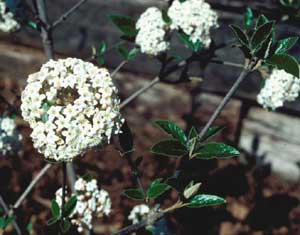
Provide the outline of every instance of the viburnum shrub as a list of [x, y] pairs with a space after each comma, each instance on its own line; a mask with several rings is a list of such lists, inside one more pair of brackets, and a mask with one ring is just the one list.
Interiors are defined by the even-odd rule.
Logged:
[[[92, 232], [95, 219], [109, 216], [114, 207], [111, 203], [109, 192], [101, 188], [101, 184], [88, 175], [77, 178], [72, 163], [76, 156], [84, 156], [87, 150], [102, 148], [109, 143], [113, 135], [118, 136], [119, 142], [118, 147], [121, 157], [127, 160], [135, 180], [132, 187], [124, 189], [122, 196], [138, 202], [127, 217], [133, 224], [113, 233], [122, 235], [137, 232], [143, 228], [155, 233], [156, 223], [166, 215], [182, 208], [200, 208], [208, 206], [217, 206], [226, 203], [225, 199], [216, 195], [201, 192], [201, 183], [192, 178], [183, 184], [179, 179], [188, 173], [183, 163], [167, 178], [156, 178], [145, 188], [141, 178], [142, 171], [140, 164], [144, 158], [135, 158], [134, 139], [130, 128], [120, 110], [144, 92], [160, 82], [178, 85], [189, 82], [202, 81], [191, 74], [189, 67], [192, 63], [200, 61], [204, 68], [208, 63], [216, 63], [240, 68], [241, 73], [205, 125], [200, 131], [193, 127], [188, 130], [184, 130], [170, 120], [158, 120], [153, 123], [165, 133], [166, 138], [159, 140], [153, 140], [153, 145], [149, 151], [158, 156], [176, 159], [182, 163], [197, 160], [225, 159], [240, 155], [238, 149], [226, 143], [217, 142], [212, 139], [226, 127], [213, 124], [244, 80], [254, 71], [259, 71], [263, 76], [262, 88], [257, 97], [257, 101], [265, 108], [273, 110], [282, 106], [287, 101], [292, 101], [297, 98], [300, 90], [298, 60], [289, 53], [297, 43], [299, 38], [294, 36], [277, 40], [276, 22], [263, 15], [256, 16], [250, 8], [245, 11], [243, 27], [231, 24], [234, 40], [225, 45], [239, 48], [244, 55], [244, 61], [239, 64], [220, 60], [216, 57], [216, 51], [225, 47], [215, 43], [213, 30], [219, 30], [218, 13], [204, 0], [177, 0], [165, 1], [165, 7], [152, 6], [144, 10], [137, 19], [119, 14], [109, 14], [108, 19], [121, 31], [120, 42], [109, 47], [103, 40], [98, 47], [93, 47], [91, 58], [85, 60], [77, 58], [54, 59], [52, 32], [83, 4], [87, 0], [82, 0], [55, 21], [49, 23], [44, 0], [33, 0], [33, 5], [23, 1], [0, 1], [0, 31], [11, 32], [21, 27], [29, 27], [40, 33], [48, 62], [42, 65], [40, 70], [29, 76], [21, 98], [21, 113], [24, 120], [29, 123], [33, 145], [48, 163], [34, 179], [10, 210], [1, 199], [4, 211], [1, 211], [0, 227], [4, 229], [11, 223], [18, 235], [24, 234], [25, 229], [18, 226], [17, 210], [38, 181], [55, 164], [62, 164], [63, 184], [53, 197], [51, 205], [52, 216], [48, 221], [48, 226], [55, 226], [60, 234], [68, 234], [73, 225], [79, 233]], [[125, 64], [135, 59], [139, 52], [160, 63], [159, 72], [151, 82], [121, 102], [114, 76]], [[16, 141], [22, 140], [12, 119], [3, 116], [0, 120], [0, 154], [6, 155], [13, 151]], [[282, 20], [287, 22], [297, 18], [300, 5], [298, 1], [288, 1], [280, 0], [278, 5]], [[106, 52], [115, 48], [123, 60], [117, 68], [111, 72], [104, 68]], [[172, 190], [177, 191], [177, 200], [171, 206], [157, 205], [157, 199]], [[188, 53], [184, 56], [173, 52], [173, 37], [178, 37]], [[27, 227], [28, 232], [33, 229], [30, 222]], [[66, 182], [68, 176], [71, 182], [68, 188]], [[12, 107], [8, 107], [9, 112], [17, 111]]]

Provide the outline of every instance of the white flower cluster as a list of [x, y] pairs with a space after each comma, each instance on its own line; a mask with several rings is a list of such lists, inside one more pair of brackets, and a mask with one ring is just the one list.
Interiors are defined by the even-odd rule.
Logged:
[[136, 24], [136, 28], [138, 31], [135, 41], [140, 47], [143, 53], [156, 56], [162, 52], [166, 51], [169, 47], [169, 43], [165, 41], [166, 31], [166, 24], [163, 19], [161, 11], [155, 7], [150, 7], [141, 15]]
[[19, 149], [21, 144], [20, 142], [22, 138], [20, 134], [17, 130], [16, 125], [13, 119], [8, 117], [3, 117], [5, 118], [0, 117], [0, 155], [5, 155], [12, 154], [16, 153]]
[[[109, 215], [111, 211], [111, 201], [108, 192], [102, 189], [98, 190], [97, 181], [94, 179], [87, 181], [80, 177], [75, 183], [74, 187], [76, 191], [77, 199], [77, 203], [74, 211], [70, 217], [71, 223], [77, 227], [78, 232], [83, 232], [84, 228], [92, 229], [92, 223], [94, 218], [98, 218]], [[57, 203], [61, 206], [62, 202], [62, 187], [56, 193], [56, 199]]]
[[146, 218], [149, 213], [150, 213], [150, 209], [148, 205], [144, 204], [142, 204], [134, 207], [131, 211], [129, 217], [128, 215], [128, 219], [132, 221], [133, 224], [137, 223]]
[[300, 90], [300, 79], [295, 77], [288, 73], [283, 70], [274, 69], [271, 74], [269, 78], [265, 80], [265, 84], [257, 97], [257, 102], [265, 108], [269, 108], [273, 110], [279, 107], [283, 106], [285, 101], [294, 101], [298, 97]]
[[20, 26], [18, 22], [14, 19], [14, 17], [13, 13], [9, 12], [7, 12], [7, 8], [6, 5], [5, 0], [0, 0], [0, 30], [7, 33], [10, 32], [12, 32], [18, 30]]
[[33, 131], [31, 135], [35, 148], [47, 158], [56, 161], [72, 161], [77, 156], [89, 148], [101, 146], [110, 142], [111, 135], [120, 133], [120, 129], [123, 122], [119, 110], [120, 101], [117, 95], [117, 90], [107, 70], [102, 68], [100, 69], [91, 63], [74, 58], [69, 58], [56, 61], [52, 60], [43, 65], [40, 71], [29, 76], [27, 85], [22, 94], [22, 103], [21, 108], [24, 119], [28, 121]]
[[182, 30], [185, 34], [189, 35], [190, 39], [193, 43], [200, 41], [203, 47], [209, 47], [211, 41], [210, 32], [212, 28], [218, 27], [217, 18], [218, 20], [217, 13], [211, 9], [210, 5], [203, 0], [188, 0], [181, 2], [178, 0], [174, 0], [168, 11], [168, 15], [172, 21], [171, 25], [171, 29], [178, 29]]

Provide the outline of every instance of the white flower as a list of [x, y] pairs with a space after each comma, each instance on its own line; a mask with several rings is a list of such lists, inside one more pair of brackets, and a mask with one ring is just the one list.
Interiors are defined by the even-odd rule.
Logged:
[[265, 84], [257, 97], [257, 102], [265, 108], [269, 108], [273, 110], [279, 107], [283, 106], [285, 101], [294, 101], [298, 97], [300, 90], [300, 79], [295, 77], [288, 73], [283, 70], [274, 69], [271, 74], [269, 78], [265, 80]]
[[5, 0], [0, 0], [0, 30], [7, 33], [15, 31], [19, 29], [20, 27], [19, 23], [14, 19], [14, 14], [8, 11], [6, 5]]
[[150, 213], [150, 209], [148, 205], [144, 204], [142, 204], [134, 207], [131, 211], [129, 217], [128, 215], [128, 219], [132, 221], [133, 224], [137, 223], [146, 218], [149, 213]]
[[[105, 145], [109, 143], [112, 134], [116, 134], [120, 133], [120, 129], [123, 122], [119, 109], [120, 100], [117, 95], [117, 90], [107, 70], [98, 68], [92, 64], [75, 58], [69, 58], [56, 61], [52, 60], [43, 65], [40, 71], [29, 76], [27, 85], [22, 94], [22, 103], [21, 108], [24, 119], [28, 121], [33, 131], [31, 135], [35, 146], [47, 159], [51, 159], [57, 161], [72, 161], [73, 158], [83, 153], [89, 148]], [[103, 116], [98, 114], [103, 112]]]
[[211, 9], [210, 5], [203, 0], [188, 0], [181, 2], [178, 0], [174, 0], [168, 11], [168, 15], [172, 21], [171, 25], [171, 29], [181, 30], [190, 37], [190, 40], [195, 43], [199, 40], [204, 47], [209, 47], [211, 40], [210, 32], [212, 28], [218, 27], [217, 18], [218, 20], [217, 13]]
[[19, 150], [21, 146], [20, 140], [21, 142], [22, 137], [18, 131], [15, 122], [12, 118], [6, 117], [0, 117], [0, 155], [11, 155], [16, 154]]
[[142, 52], [146, 54], [153, 55], [155, 56], [165, 51], [169, 48], [169, 43], [165, 41], [166, 31], [166, 24], [163, 19], [161, 11], [155, 7], [150, 7], [143, 13], [141, 15], [136, 24], [136, 28], [138, 31], [135, 41], [140, 47]]
[[[77, 230], [80, 234], [85, 228], [92, 229], [92, 222], [94, 218], [106, 216], [110, 214], [111, 210], [111, 201], [108, 192], [102, 189], [98, 189], [97, 182], [95, 179], [88, 181], [80, 177], [75, 183], [74, 187], [76, 192], [77, 198], [77, 202], [76, 207], [72, 215], [70, 216], [71, 222], [73, 225], [77, 226]], [[56, 193], [56, 201], [60, 206], [62, 202], [62, 189], [60, 188]]]

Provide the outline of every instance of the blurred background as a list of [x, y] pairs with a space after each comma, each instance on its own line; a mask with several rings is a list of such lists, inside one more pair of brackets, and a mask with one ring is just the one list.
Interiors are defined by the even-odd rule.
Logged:
[[[226, 129], [216, 138], [239, 148], [242, 153], [240, 157], [230, 160], [208, 162], [204, 161], [191, 162], [190, 167], [194, 177], [203, 183], [202, 191], [226, 197], [228, 204], [217, 208], [191, 210], [184, 209], [167, 218], [159, 224], [161, 234], [208, 235], [235, 235], [246, 234], [265, 235], [269, 234], [292, 235], [300, 234], [300, 137], [300, 101], [290, 103], [275, 112], [264, 110], [255, 101], [261, 86], [261, 75], [257, 72], [247, 78], [234, 98], [228, 105], [216, 124], [225, 125]], [[170, 176], [178, 164], [175, 160], [150, 154], [148, 149], [163, 135], [151, 122], [157, 119], [171, 119], [187, 131], [192, 126], [201, 129], [232, 84], [240, 72], [240, 68], [214, 64], [204, 65], [206, 61], [200, 61], [191, 67], [190, 75], [203, 78], [202, 82], [171, 84], [159, 83], [135, 100], [122, 111], [135, 137], [135, 158], [143, 155], [144, 159], [140, 167], [144, 184], [148, 185], [154, 178]], [[119, 13], [136, 18], [149, 6], [166, 7], [166, 1], [150, 0], [88, 0], [79, 10], [53, 31], [53, 38], [56, 58], [77, 57], [87, 60], [91, 57], [93, 46], [98, 47], [102, 40], [111, 46], [119, 41], [120, 34], [107, 17], [107, 13]], [[127, 217], [135, 202], [120, 196], [123, 189], [132, 186], [132, 178], [129, 166], [112, 144], [101, 151], [90, 151], [86, 156], [75, 161], [76, 174], [82, 175], [89, 171], [112, 196], [113, 216], [96, 222], [94, 230], [96, 234], [109, 234], [128, 224]], [[39, 33], [29, 28], [24, 28], [12, 34], [0, 34], [0, 84], [1, 94], [18, 109], [20, 95], [28, 75], [38, 70], [45, 60]], [[23, 135], [23, 150], [19, 156], [3, 158], [0, 162], [0, 192], [8, 204], [13, 204], [45, 163], [33, 148], [29, 136], [30, 130], [19, 115], [16, 120]], [[220, 28], [213, 33], [213, 38], [217, 46], [232, 40], [233, 36], [228, 26], [233, 23], [241, 25], [246, 7], [252, 8], [256, 15], [263, 13], [270, 19], [280, 20], [285, 14], [278, 1], [274, 0], [242, 0], [208, 0], [212, 7], [218, 12]], [[60, 167], [55, 165], [40, 182], [18, 210], [18, 222], [24, 228], [31, 220], [34, 228], [31, 234], [53, 234], [50, 228], [45, 226], [45, 222], [50, 216], [50, 201], [61, 184]], [[159, 72], [159, 64], [155, 59], [139, 54], [137, 58], [123, 67], [116, 77], [121, 98], [124, 99], [150, 81]], [[75, 4], [76, 0], [50, 0], [47, 5], [50, 20], [54, 20]], [[219, 59], [243, 64], [243, 55], [238, 49], [227, 47], [216, 52]], [[299, 23], [283, 22], [278, 25], [278, 37], [297, 36], [300, 32]], [[113, 48], [105, 56], [105, 66], [112, 70], [123, 60]], [[176, 200], [176, 195], [169, 193], [157, 201], [163, 205], [169, 205]], [[187, 53], [182, 44], [174, 38], [174, 51], [182, 54]], [[5, 111], [5, 103], [0, 102], [1, 112]], [[293, 53], [299, 56], [299, 46], [294, 49]]]

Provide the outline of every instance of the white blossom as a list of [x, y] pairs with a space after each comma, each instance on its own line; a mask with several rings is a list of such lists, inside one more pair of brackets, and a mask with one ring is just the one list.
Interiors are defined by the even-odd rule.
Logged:
[[43, 65], [40, 71], [29, 76], [27, 85], [22, 94], [22, 103], [21, 108], [23, 117], [30, 125], [33, 130], [31, 136], [35, 147], [47, 159], [58, 161], [72, 161], [74, 157], [84, 153], [87, 149], [104, 145], [109, 143], [111, 135], [120, 133], [120, 129], [124, 120], [121, 117], [119, 104], [120, 100], [117, 95], [117, 90], [107, 70], [103, 68], [98, 68], [92, 64], [75, 58], [69, 58], [56, 61], [52, 60]]
[[20, 148], [21, 143], [20, 142], [22, 138], [21, 134], [17, 131], [17, 128], [14, 119], [7, 117], [0, 117], [0, 155], [10, 155], [16, 153], [17, 153]]
[[0, 31], [6, 32], [7, 33], [15, 31], [19, 29], [20, 27], [19, 23], [14, 19], [14, 16], [12, 12], [7, 11], [7, 9], [6, 5], [5, 0], [0, 0]]
[[144, 219], [146, 219], [147, 215], [150, 213], [150, 209], [148, 205], [144, 204], [142, 204], [134, 207], [131, 211], [128, 217], [128, 219], [132, 221], [133, 224], [137, 223]]
[[257, 98], [258, 103], [262, 105], [265, 108], [269, 108], [273, 110], [279, 107], [283, 106], [285, 101], [294, 101], [298, 97], [300, 90], [300, 79], [295, 77], [288, 73], [283, 70], [274, 69], [271, 74], [269, 78], [265, 80], [265, 85], [261, 90]]
[[171, 25], [171, 29], [181, 30], [190, 37], [190, 40], [195, 43], [200, 40], [202, 46], [208, 48], [211, 42], [210, 32], [212, 28], [218, 27], [217, 18], [218, 20], [217, 13], [213, 10], [212, 10], [210, 5], [203, 0], [188, 0], [181, 2], [178, 0], [174, 0], [168, 11], [168, 15], [172, 21]]
[[[108, 192], [102, 189], [99, 189], [97, 185], [97, 180], [93, 179], [89, 181], [82, 178], [79, 178], [75, 183], [74, 187], [76, 192], [77, 198], [77, 203], [74, 212], [70, 216], [71, 223], [77, 227], [78, 232], [83, 232], [84, 228], [92, 229], [92, 225], [93, 219], [98, 218], [109, 215], [111, 211], [111, 201]], [[62, 187], [56, 193], [56, 199], [57, 203], [61, 206], [62, 202]]]
[[165, 51], [169, 48], [169, 43], [165, 40], [166, 34], [166, 24], [163, 19], [161, 11], [155, 7], [150, 7], [143, 13], [141, 15], [136, 24], [136, 28], [138, 31], [135, 41], [141, 48], [141, 52], [146, 54], [155, 56]]

